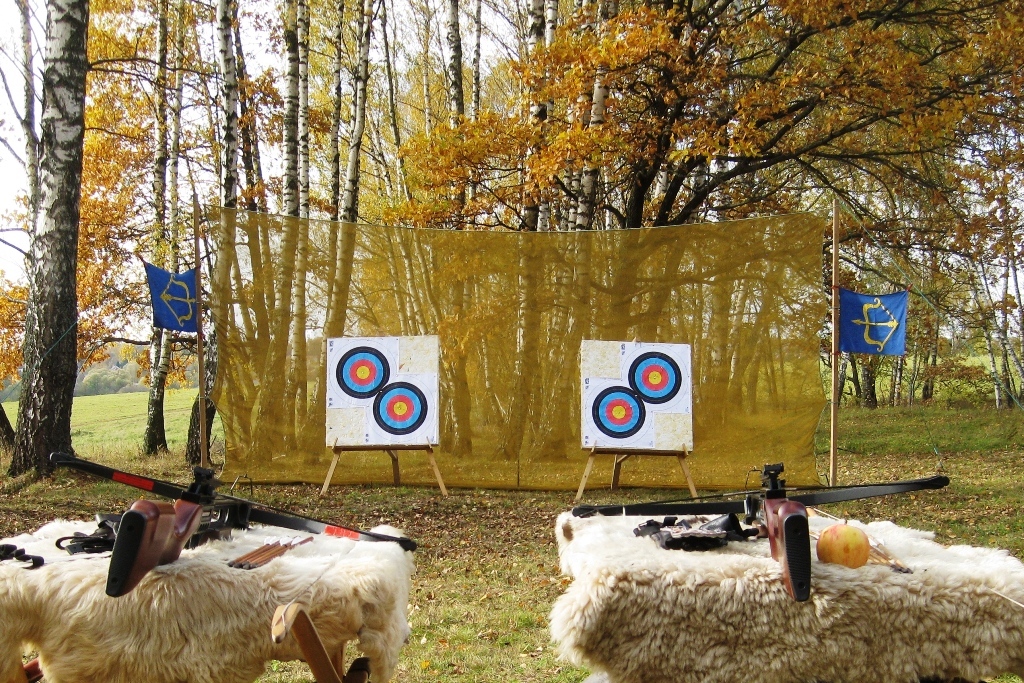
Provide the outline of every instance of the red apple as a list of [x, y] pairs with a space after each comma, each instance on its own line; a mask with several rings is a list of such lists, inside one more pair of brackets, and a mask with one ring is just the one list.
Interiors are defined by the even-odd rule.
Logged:
[[816, 547], [817, 556], [820, 561], [839, 564], [852, 568], [857, 568], [865, 565], [868, 559], [870, 550], [870, 543], [868, 537], [861, 529], [849, 525], [845, 523], [831, 525], [821, 532]]

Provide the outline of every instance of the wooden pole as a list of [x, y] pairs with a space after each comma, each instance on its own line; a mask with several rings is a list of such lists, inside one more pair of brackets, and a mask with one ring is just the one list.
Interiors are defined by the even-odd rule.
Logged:
[[829, 464], [829, 486], [837, 486], [837, 438], [839, 398], [839, 389], [838, 385], [840, 356], [839, 345], [839, 326], [840, 314], [838, 276], [839, 260], [838, 256], [839, 246], [839, 203], [838, 198], [833, 199], [832, 252], [832, 305], [831, 314], [832, 336], [831, 353], [832, 357], [831, 370], [830, 441]]
[[197, 196], [193, 194], [193, 203], [194, 243], [196, 277], [195, 275], [196, 291], [195, 295], [196, 311], [198, 372], [199, 377], [198, 384], [199, 421], [200, 466], [205, 468], [209, 466], [206, 421], [207, 412], [206, 407], [203, 328], [202, 305], [201, 293], [202, 289], [202, 268], [199, 231], [200, 221], [200, 209]]

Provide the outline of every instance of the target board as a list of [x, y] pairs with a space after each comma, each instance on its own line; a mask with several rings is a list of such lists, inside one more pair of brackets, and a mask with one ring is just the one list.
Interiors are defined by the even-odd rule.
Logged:
[[438, 393], [439, 344], [437, 336], [417, 336], [413, 337], [355, 337], [328, 339], [327, 388], [327, 447], [353, 447], [430, 446], [439, 444]]
[[630, 450], [689, 452], [693, 450], [691, 356], [689, 344], [673, 344], [584, 340], [581, 345], [582, 443], [584, 448], [612, 448]]

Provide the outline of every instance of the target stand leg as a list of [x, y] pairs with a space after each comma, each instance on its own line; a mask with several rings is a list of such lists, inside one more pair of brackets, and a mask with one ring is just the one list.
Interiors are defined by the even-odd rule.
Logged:
[[677, 457], [684, 475], [692, 497], [697, 499], [697, 492], [689, 470], [685, 459], [688, 455], [688, 452], [684, 452], [677, 454]]
[[432, 447], [427, 448], [428, 457], [434, 473], [439, 485], [439, 487], [444, 497], [448, 497], [448, 493], [435, 459]]
[[611, 490], [616, 492], [619, 488], [620, 472], [622, 463], [629, 458], [632, 454], [626, 454], [622, 455], [615, 455], [614, 460], [613, 473], [611, 485]]
[[596, 446], [591, 449], [586, 467], [580, 483], [578, 491], [574, 500], [574, 502], [578, 502], [582, 497], [587, 481], [593, 468], [596, 450]]
[[335, 449], [333, 458], [320, 493], [321, 497], [326, 494], [340, 457], [341, 450]]
[[387, 454], [389, 455], [392, 461], [394, 486], [401, 486], [399, 463], [397, 453], [393, 450], [389, 449], [385, 449]]

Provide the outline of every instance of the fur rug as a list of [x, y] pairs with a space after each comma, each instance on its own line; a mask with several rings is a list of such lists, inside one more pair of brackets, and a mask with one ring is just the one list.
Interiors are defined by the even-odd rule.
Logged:
[[[301, 659], [302, 654], [293, 636], [276, 646], [270, 640], [271, 619], [277, 606], [294, 600], [305, 605], [329, 653], [334, 652], [346, 641], [358, 639], [358, 647], [371, 661], [372, 680], [381, 682], [389, 680], [409, 631], [407, 609], [413, 564], [412, 554], [389, 542], [361, 542], [319, 535], [259, 568], [246, 571], [228, 567], [227, 562], [259, 546], [268, 537], [310, 535], [266, 526], [234, 533], [232, 540], [213, 542], [183, 553], [177, 562], [154, 568], [132, 592], [115, 599], [105, 595], [108, 556], [70, 556], [54, 547], [54, 539], [79, 531], [91, 533], [95, 523], [56, 521], [31, 534], [3, 540], [46, 558], [44, 566], [30, 571], [17, 561], [0, 562], [0, 683], [21, 682], [21, 651], [38, 651], [47, 682], [100, 681], [115, 683], [248, 683], [263, 674], [267, 661]], [[379, 527], [383, 533], [400, 534], [389, 527]]]
[[[778, 563], [771, 559], [767, 539], [729, 544], [724, 549], [702, 552], [660, 549], [652, 539], [635, 537], [631, 530], [648, 518], [599, 517], [580, 519], [563, 512], [555, 522], [562, 573], [575, 580], [554, 605], [549, 624], [560, 654], [571, 662], [589, 667], [609, 683], [753, 682], [778, 683], [823, 681], [840, 682], [906, 683], [923, 678], [976, 680], [1006, 672], [1024, 674], [1024, 609], [1007, 598], [1024, 604], [1024, 565], [1005, 551], [964, 546], [944, 547], [934, 542], [930, 533], [900, 527], [885, 521], [860, 526], [913, 570], [913, 574], [899, 574], [880, 564], [854, 569], [813, 561], [811, 599], [798, 604], [785, 592]], [[820, 517], [810, 518], [811, 531], [820, 530], [834, 522]]]

